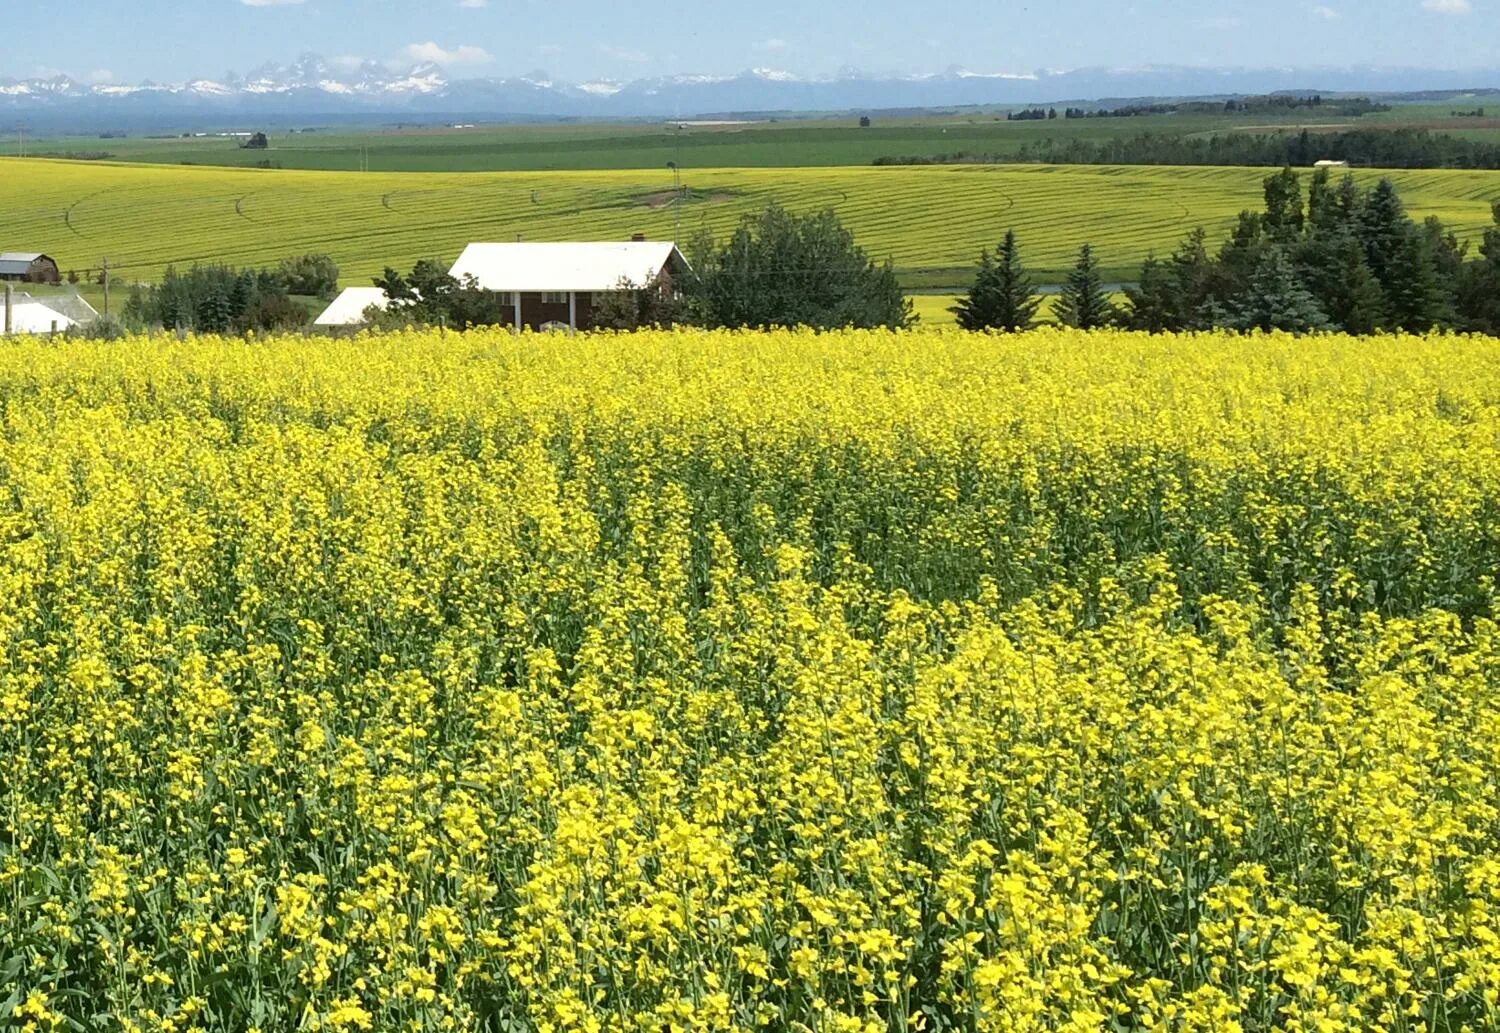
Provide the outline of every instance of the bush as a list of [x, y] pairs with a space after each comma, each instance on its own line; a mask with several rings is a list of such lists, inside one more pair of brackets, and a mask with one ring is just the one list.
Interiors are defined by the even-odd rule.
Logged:
[[324, 297], [331, 297], [337, 290], [340, 271], [336, 262], [327, 254], [306, 254], [301, 256], [283, 259], [279, 266], [278, 271], [284, 281], [288, 292], [297, 295]]
[[710, 236], [701, 236], [690, 248], [695, 275], [685, 285], [693, 321], [716, 327], [808, 326], [817, 329], [903, 327], [911, 323], [912, 311], [889, 262], [878, 266], [859, 246], [831, 209], [800, 216], [774, 204], [758, 214], [746, 216], [734, 234], [719, 248]]
[[74, 326], [66, 332], [65, 337], [71, 340], [116, 341], [128, 336], [128, 330], [121, 320], [111, 315], [101, 315], [90, 322]]

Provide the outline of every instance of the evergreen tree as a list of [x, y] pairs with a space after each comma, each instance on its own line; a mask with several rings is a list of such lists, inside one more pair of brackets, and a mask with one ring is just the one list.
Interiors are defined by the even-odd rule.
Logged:
[[1363, 210], [1364, 198], [1352, 173], [1348, 173], [1341, 180], [1333, 195], [1333, 202], [1336, 215], [1335, 221], [1352, 231], [1356, 226]]
[[1480, 259], [1466, 263], [1459, 278], [1456, 307], [1459, 327], [1464, 330], [1500, 336], [1500, 201], [1496, 201], [1492, 210], [1494, 226], [1486, 231], [1480, 249]]
[[1265, 252], [1274, 242], [1267, 233], [1264, 216], [1258, 212], [1244, 211], [1240, 215], [1233, 231], [1218, 255], [1218, 265], [1232, 285], [1242, 284], [1250, 279], [1261, 264]]
[[1199, 226], [1182, 242], [1172, 256], [1170, 263], [1175, 287], [1178, 330], [1199, 330], [1211, 327], [1211, 308], [1216, 298], [1227, 293], [1227, 275], [1208, 253], [1206, 232]]
[[952, 309], [961, 327], [970, 330], [996, 329], [1012, 332], [1028, 330], [1035, 325], [1035, 314], [1042, 300], [1036, 295], [1021, 260], [1014, 230], [1008, 230], [993, 260], [987, 252], [982, 252], [978, 272], [969, 294]]
[[1297, 264], [1303, 280], [1335, 327], [1350, 333], [1362, 334], [1373, 333], [1389, 322], [1384, 293], [1368, 266], [1363, 247], [1351, 231], [1335, 228], [1314, 232], [1299, 250]]
[[1278, 173], [1267, 178], [1263, 184], [1265, 211], [1262, 222], [1265, 231], [1278, 241], [1288, 242], [1297, 238], [1302, 232], [1305, 218], [1299, 176], [1288, 166]]
[[1331, 329], [1331, 322], [1315, 298], [1299, 280], [1294, 266], [1281, 247], [1271, 247], [1264, 252], [1254, 275], [1245, 286], [1224, 308], [1217, 322], [1229, 328], [1244, 330], [1277, 330], [1303, 333]]
[[1314, 232], [1331, 230], [1343, 222], [1337, 196], [1331, 182], [1328, 168], [1319, 168], [1314, 172], [1309, 185], [1306, 222], [1309, 229]]
[[1453, 317], [1451, 289], [1441, 279], [1432, 245], [1423, 231], [1412, 226], [1401, 241], [1388, 267], [1389, 280], [1385, 285], [1385, 294], [1393, 327], [1414, 332], [1424, 332], [1440, 326], [1451, 324]]
[[1129, 307], [1123, 317], [1125, 324], [1132, 329], [1157, 333], [1182, 329], [1177, 285], [1171, 266], [1149, 255], [1141, 268], [1136, 285], [1125, 287]]
[[1365, 249], [1369, 267], [1388, 294], [1391, 290], [1400, 256], [1412, 233], [1413, 226], [1391, 180], [1386, 177], [1363, 199], [1357, 221], [1358, 235]]
[[1062, 289], [1056, 312], [1058, 319], [1065, 325], [1085, 330], [1112, 326], [1120, 315], [1104, 289], [1096, 258], [1090, 245], [1084, 244], [1080, 251], [1078, 260]]

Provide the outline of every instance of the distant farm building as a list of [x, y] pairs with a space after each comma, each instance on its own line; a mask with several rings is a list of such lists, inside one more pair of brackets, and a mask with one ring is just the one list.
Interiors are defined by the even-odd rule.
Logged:
[[510, 316], [505, 325], [538, 329], [561, 327], [584, 329], [593, 327], [595, 306], [606, 296], [630, 287], [639, 288], [655, 284], [667, 291], [690, 267], [674, 243], [637, 240], [627, 242], [537, 243], [470, 243], [449, 272], [460, 280], [472, 276], [481, 289], [505, 295]]
[[1344, 160], [1333, 160], [1326, 159], [1315, 161], [1314, 168], [1349, 168], [1349, 162]]
[[361, 326], [367, 322], [366, 313], [372, 307], [383, 311], [389, 307], [390, 301], [384, 290], [378, 287], [351, 287], [342, 291], [324, 311], [314, 321], [315, 326], [332, 328]]
[[49, 256], [39, 253], [8, 252], [0, 254], [0, 281], [46, 284], [58, 284], [61, 279], [58, 264]]

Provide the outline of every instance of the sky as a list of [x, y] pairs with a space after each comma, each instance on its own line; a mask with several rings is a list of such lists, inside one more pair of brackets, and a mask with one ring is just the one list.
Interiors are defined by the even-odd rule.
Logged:
[[27, 78], [61, 73], [92, 82], [217, 78], [313, 52], [341, 65], [371, 59], [396, 65], [435, 60], [455, 78], [518, 75], [542, 70], [563, 80], [628, 79], [683, 73], [729, 74], [759, 66], [819, 76], [853, 68], [872, 73], [934, 72], [957, 66], [981, 73], [1163, 64], [1244, 67], [1321, 67], [1360, 65], [1445, 69], [1500, 69], [1500, 0], [1142, 0], [1117, 4], [1094, 0], [921, 0], [706, 0], [658, 5], [599, 0], [68, 0], [25, 6], [25, 18], [0, 46], [0, 77]]

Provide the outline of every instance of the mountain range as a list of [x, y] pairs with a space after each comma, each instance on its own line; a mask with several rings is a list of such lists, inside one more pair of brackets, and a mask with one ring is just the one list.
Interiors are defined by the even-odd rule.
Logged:
[[1378, 67], [1211, 69], [1171, 66], [982, 74], [958, 68], [920, 75], [871, 74], [850, 70], [834, 76], [811, 78], [773, 69], [752, 69], [733, 75], [672, 75], [627, 81], [561, 82], [541, 72], [506, 77], [453, 79], [438, 65], [423, 64], [397, 70], [376, 62], [336, 67], [312, 54], [287, 65], [266, 65], [246, 74], [179, 83], [85, 84], [65, 76], [41, 79], [0, 78], [0, 125], [25, 123], [35, 129], [108, 129], [334, 118], [354, 120], [431, 119], [450, 115], [502, 119], [611, 118], [703, 118], [736, 114], [908, 109], [1158, 97], [1218, 96], [1291, 90], [1401, 94], [1429, 92], [1446, 94], [1500, 85], [1500, 70], [1445, 71]]

